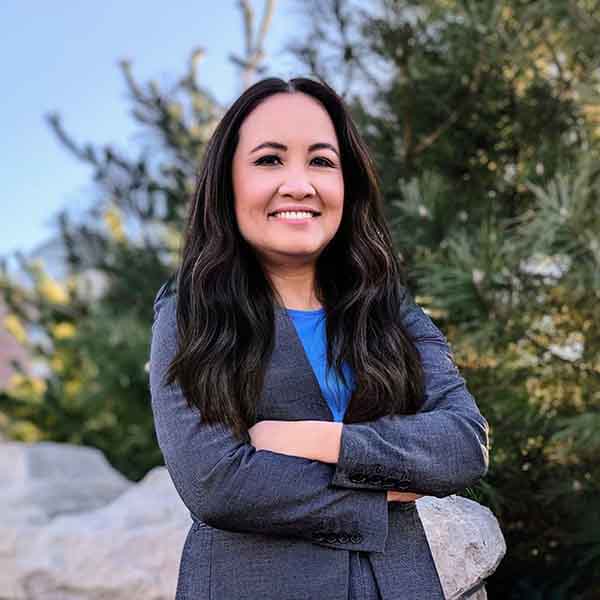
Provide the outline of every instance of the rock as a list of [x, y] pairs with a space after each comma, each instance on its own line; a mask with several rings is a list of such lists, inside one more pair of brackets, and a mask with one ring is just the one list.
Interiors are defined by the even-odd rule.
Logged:
[[0, 491], [0, 526], [7, 522], [13, 524], [20, 522], [34, 525], [41, 525], [58, 515], [88, 510], [105, 505], [133, 485], [109, 464], [100, 450], [88, 447], [50, 442], [42, 442], [33, 444], [10, 442], [1, 444], [0, 461], [0, 480], [2, 484]]
[[189, 512], [180, 500], [165, 467], [157, 467], [149, 472], [143, 480], [103, 508], [76, 515], [63, 515], [25, 538], [19, 545], [17, 571], [20, 595], [14, 599], [57, 600], [131, 600], [140, 599], [165, 600], [174, 598], [180, 557], [184, 541], [191, 522]]
[[[165, 467], [154, 468], [137, 484], [129, 481], [112, 468], [99, 450], [69, 444], [0, 442], [0, 600], [170, 600], [174, 597], [182, 548], [191, 523], [190, 514], [178, 495]], [[495, 569], [506, 552], [506, 546], [497, 522], [490, 510], [466, 498], [450, 496], [446, 498], [425, 497], [418, 499], [417, 505], [447, 599], [486, 600], [484, 581]]]
[[506, 553], [506, 545], [496, 517], [488, 508], [461, 496], [452, 495], [444, 498], [426, 496], [416, 501], [417, 509], [421, 518], [442, 585], [447, 600], [463, 598], [470, 600], [485, 600], [486, 596], [484, 582], [495, 570]]
[[31, 444], [16, 442], [0, 442], [0, 599], [24, 598], [19, 589], [17, 561], [23, 558], [22, 545], [37, 537], [53, 519], [59, 516], [72, 513], [76, 514], [105, 505], [131, 487], [132, 483], [110, 466], [101, 451], [87, 447], [49, 442]]

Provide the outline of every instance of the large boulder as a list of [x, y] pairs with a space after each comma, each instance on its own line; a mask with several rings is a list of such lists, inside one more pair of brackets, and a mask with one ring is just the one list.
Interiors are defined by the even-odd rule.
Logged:
[[104, 506], [133, 485], [109, 464], [100, 450], [90, 447], [50, 442], [43, 442], [31, 444], [16, 442], [0, 442], [0, 526], [7, 523], [14, 525], [20, 523], [35, 525], [43, 525], [58, 515], [82, 512]]
[[16, 578], [18, 595], [13, 595], [10, 599], [61, 600], [132, 600], [138, 599], [169, 600], [174, 597], [179, 561], [185, 537], [191, 521], [188, 511], [180, 500], [164, 467], [157, 467], [149, 472], [141, 482], [129, 489], [105, 507], [74, 515], [61, 515], [37, 531], [24, 534], [18, 547]]
[[478, 503], [463, 497], [453, 495], [441, 499], [433, 496], [426, 496], [416, 501], [417, 509], [421, 518], [442, 585], [447, 600], [466, 598], [470, 600], [483, 600], [487, 597], [484, 586], [485, 580], [495, 571], [506, 552], [506, 544], [497, 520], [491, 511]]
[[31, 558], [26, 545], [38, 538], [48, 525], [62, 515], [77, 514], [104, 506], [134, 485], [109, 465], [102, 452], [94, 448], [49, 442], [31, 444], [1, 441], [0, 446], [0, 598], [9, 600], [33, 597], [24, 594], [22, 588], [20, 561]]
[[[0, 442], [0, 600], [170, 600], [174, 597], [182, 548], [191, 522], [189, 512], [180, 499], [164, 466], [153, 469], [136, 485], [110, 467], [100, 451], [79, 446], [51, 443], [29, 444]], [[463, 598], [482, 600], [486, 597], [484, 583], [503, 557], [506, 547], [496, 519], [489, 509], [462, 497], [451, 496], [446, 498], [422, 497], [417, 504], [447, 599]]]

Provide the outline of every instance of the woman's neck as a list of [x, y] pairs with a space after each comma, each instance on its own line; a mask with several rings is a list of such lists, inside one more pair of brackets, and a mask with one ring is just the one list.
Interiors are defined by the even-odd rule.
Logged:
[[271, 272], [270, 276], [280, 298], [280, 301], [285, 308], [297, 310], [314, 310], [322, 308], [322, 302], [316, 297], [314, 282], [314, 272], [304, 273], [299, 272], [293, 273], [276, 273]]

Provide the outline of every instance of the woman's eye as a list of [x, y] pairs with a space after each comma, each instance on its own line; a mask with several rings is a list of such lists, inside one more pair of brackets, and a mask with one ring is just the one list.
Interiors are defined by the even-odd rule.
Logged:
[[274, 158], [278, 160], [279, 160], [279, 157], [275, 155], [267, 155], [258, 159], [254, 164], [258, 165], [267, 164], [274, 164], [267, 160], [270, 159]]
[[332, 167], [334, 166], [332, 162], [327, 159], [322, 157], [317, 157], [313, 160], [323, 161], [321, 162], [325, 165], [324, 166]]
[[[280, 162], [281, 162], [279, 157], [275, 155], [267, 155], [258, 159], [254, 164], [259, 165], [267, 164], [268, 165], [275, 164], [268, 159], [275, 159]], [[333, 163], [327, 159], [322, 157], [316, 157], [311, 160], [316, 161], [321, 161], [322, 166], [330, 167], [334, 167]]]

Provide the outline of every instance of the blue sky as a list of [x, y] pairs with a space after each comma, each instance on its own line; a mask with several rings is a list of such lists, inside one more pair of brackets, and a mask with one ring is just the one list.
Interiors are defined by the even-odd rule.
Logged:
[[[26, 253], [58, 232], [54, 219], [64, 207], [75, 216], [89, 205], [96, 196], [91, 179], [92, 169], [72, 156], [56, 138], [44, 119], [46, 112], [59, 112], [65, 129], [78, 143], [109, 144], [134, 157], [139, 146], [134, 135], [139, 128], [129, 113], [131, 106], [118, 60], [130, 58], [135, 79], [143, 84], [151, 79], [170, 84], [185, 71], [190, 51], [200, 45], [207, 50], [198, 70], [200, 83], [211, 89], [220, 102], [228, 105], [241, 92], [239, 71], [228, 58], [230, 51], [243, 56], [243, 23], [237, 0], [214, 2], [175, 0], [167, 4], [153, 0], [85, 2], [47, 2], [27, 0], [4, 0], [0, 5], [0, 54], [3, 87], [0, 129], [2, 133], [0, 255], [8, 258], [18, 249]], [[295, 59], [281, 50], [287, 40], [300, 34], [307, 22], [297, 15], [297, 4], [291, 0], [279, 0], [266, 44], [268, 75], [288, 77], [298, 74]], [[257, 21], [262, 17], [263, 1], [253, 0]]]

